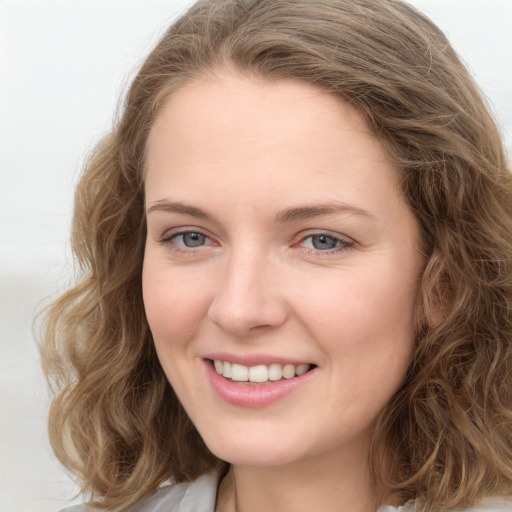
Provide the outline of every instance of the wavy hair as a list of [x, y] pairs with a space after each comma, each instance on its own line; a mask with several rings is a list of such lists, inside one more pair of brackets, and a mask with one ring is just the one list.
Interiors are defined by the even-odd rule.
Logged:
[[[485, 496], [512, 493], [512, 183], [500, 135], [478, 88], [441, 31], [418, 11], [398, 0], [209, 0], [198, 2], [169, 28], [132, 81], [118, 123], [88, 159], [76, 192], [72, 244], [79, 270], [78, 282], [47, 309], [42, 355], [43, 365], [55, 396], [50, 410], [49, 429], [53, 448], [61, 462], [77, 476], [92, 504], [101, 508], [128, 507], [168, 479], [183, 482], [227, 465], [210, 453], [185, 413], [159, 365], [144, 312], [140, 282], [145, 239], [144, 194], [144, 152], [149, 131], [166, 97], [190, 80], [228, 64], [243, 73], [253, 73], [271, 80], [293, 77], [316, 85], [360, 110], [395, 164], [404, 197], [421, 225], [425, 267], [420, 289], [415, 353], [403, 385], [379, 417], [372, 444], [369, 466], [376, 483], [401, 493], [404, 500], [416, 500], [427, 510], [447, 510], [470, 505]], [[383, 462], [391, 456], [396, 465], [391, 474]]]

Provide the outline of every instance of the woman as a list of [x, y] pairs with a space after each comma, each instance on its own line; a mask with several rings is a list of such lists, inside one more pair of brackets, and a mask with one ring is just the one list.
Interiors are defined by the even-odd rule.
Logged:
[[512, 369], [510, 307], [512, 296], [512, 187], [499, 133], [472, 79], [441, 32], [417, 11], [397, 0], [255, 1], [201, 1], [171, 27], [142, 66], [130, 89], [119, 124], [89, 160], [77, 190], [73, 234], [74, 251], [83, 272], [80, 282], [50, 308], [42, 360], [57, 394], [50, 414], [50, 433], [57, 456], [80, 479], [92, 505], [109, 510], [250, 512], [257, 510], [387, 511], [392, 510], [512, 510]]

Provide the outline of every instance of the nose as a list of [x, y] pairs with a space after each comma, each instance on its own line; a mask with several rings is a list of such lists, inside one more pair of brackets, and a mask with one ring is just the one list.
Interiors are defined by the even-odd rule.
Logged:
[[282, 326], [286, 322], [288, 314], [286, 302], [280, 282], [280, 275], [278, 265], [273, 265], [264, 255], [250, 254], [246, 252], [233, 256], [227, 261], [223, 272], [219, 273], [215, 295], [210, 305], [208, 313], [210, 320], [225, 332], [240, 339], [257, 336]]

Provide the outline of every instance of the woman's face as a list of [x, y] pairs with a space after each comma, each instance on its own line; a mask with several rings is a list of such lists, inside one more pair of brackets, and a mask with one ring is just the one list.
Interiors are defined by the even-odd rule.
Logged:
[[146, 198], [148, 231], [143, 272], [144, 304], [161, 365], [188, 414], [214, 455], [237, 465], [274, 466], [312, 458], [366, 450], [376, 417], [401, 385], [413, 351], [413, 329], [415, 304], [422, 265], [418, 251], [419, 225], [397, 189], [395, 171], [359, 112], [313, 86], [296, 80], [265, 81], [228, 72], [195, 80], [172, 94], [161, 110], [148, 139]]

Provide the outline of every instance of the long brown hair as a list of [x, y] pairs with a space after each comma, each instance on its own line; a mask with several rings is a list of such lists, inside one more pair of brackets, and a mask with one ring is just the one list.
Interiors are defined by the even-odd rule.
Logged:
[[[208, 451], [180, 404], [159, 366], [144, 312], [141, 289], [141, 273], [145, 235], [144, 200], [144, 157], [147, 135], [166, 97], [189, 80], [227, 63], [243, 73], [254, 73], [268, 79], [295, 78], [315, 84], [358, 109], [382, 142], [398, 171], [402, 191], [422, 228], [425, 269], [421, 285], [417, 327], [417, 347], [403, 386], [379, 417], [369, 463], [375, 483], [402, 493], [403, 499], [416, 499], [431, 511], [470, 505], [485, 495], [512, 494], [512, 182], [498, 130], [475, 83], [440, 30], [416, 10], [397, 0], [208, 0], [199, 2], [171, 26], [143, 65], [130, 87], [120, 120], [88, 160], [76, 193], [72, 243], [80, 273], [78, 283], [48, 308], [42, 354], [44, 367], [55, 394], [49, 420], [51, 441], [58, 458], [78, 477], [92, 504], [107, 508], [131, 505], [167, 479], [180, 482], [225, 465]], [[397, 469], [389, 475], [382, 462], [392, 455]]]

